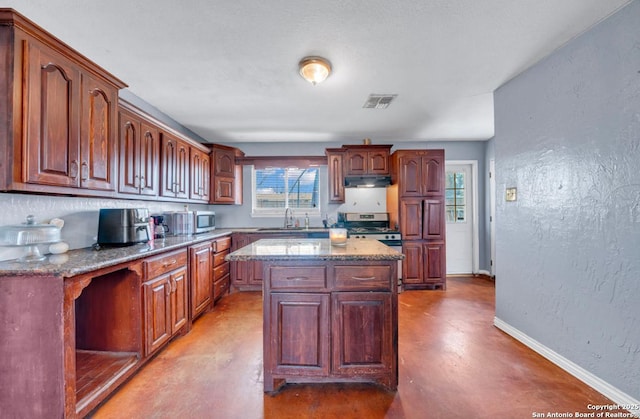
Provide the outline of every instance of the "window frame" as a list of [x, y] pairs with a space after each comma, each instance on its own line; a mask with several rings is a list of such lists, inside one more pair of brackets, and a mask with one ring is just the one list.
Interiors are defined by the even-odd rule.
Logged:
[[[297, 161], [300, 163], [304, 163], [293, 166], [291, 161], [273, 160], [270, 165], [263, 161], [258, 164], [251, 164], [251, 216], [254, 218], [276, 218], [284, 216], [287, 208], [291, 208], [295, 217], [299, 217], [306, 213], [310, 217], [320, 217], [322, 212], [321, 194], [322, 182], [320, 175], [320, 170], [317, 164], [311, 164], [306, 160]], [[318, 191], [317, 204], [315, 208], [292, 208], [289, 205], [289, 199], [287, 195], [284, 207], [272, 208], [256, 208], [257, 196], [256, 186], [257, 188], [256, 176], [257, 170], [263, 170], [267, 168], [305, 170], [310, 169], [314, 169], [318, 171]]]

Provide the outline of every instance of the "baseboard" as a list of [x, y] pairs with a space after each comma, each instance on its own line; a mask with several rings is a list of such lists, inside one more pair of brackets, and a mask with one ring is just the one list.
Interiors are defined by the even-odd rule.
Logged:
[[516, 339], [534, 351], [593, 388], [614, 402], [622, 407], [633, 407], [628, 410], [636, 416], [640, 418], [640, 402], [632, 397], [574, 363], [503, 321], [494, 316], [494, 326]]
[[491, 272], [486, 270], [479, 270], [478, 273], [478, 275], [484, 275], [482, 276], [492, 277]]

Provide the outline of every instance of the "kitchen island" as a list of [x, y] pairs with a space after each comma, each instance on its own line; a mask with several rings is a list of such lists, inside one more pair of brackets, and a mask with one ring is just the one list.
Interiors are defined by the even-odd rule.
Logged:
[[404, 255], [375, 240], [363, 239], [348, 239], [345, 246], [333, 246], [329, 239], [261, 239], [228, 255], [227, 261], [261, 261], [264, 269], [263, 296], [263, 330], [264, 392], [274, 392], [287, 382], [375, 382], [395, 391], [398, 381], [398, 352], [397, 265]]

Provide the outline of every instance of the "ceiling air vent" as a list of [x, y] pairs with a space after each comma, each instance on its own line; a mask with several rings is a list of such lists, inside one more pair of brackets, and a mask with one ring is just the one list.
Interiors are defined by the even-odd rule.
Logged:
[[362, 108], [377, 109], [383, 109], [387, 108], [390, 104], [397, 96], [397, 94], [370, 94]]

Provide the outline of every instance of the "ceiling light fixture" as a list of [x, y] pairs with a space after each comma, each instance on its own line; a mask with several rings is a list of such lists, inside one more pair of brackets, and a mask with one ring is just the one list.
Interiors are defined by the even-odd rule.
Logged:
[[325, 58], [314, 56], [302, 58], [299, 64], [299, 72], [302, 77], [314, 85], [323, 81], [328, 77], [331, 72], [331, 64]]

